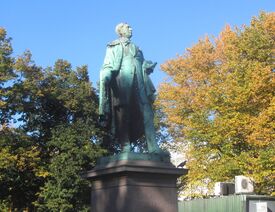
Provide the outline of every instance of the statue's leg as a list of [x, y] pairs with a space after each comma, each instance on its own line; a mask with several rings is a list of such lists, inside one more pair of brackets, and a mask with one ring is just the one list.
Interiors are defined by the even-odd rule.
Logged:
[[158, 145], [156, 139], [156, 133], [153, 120], [154, 120], [154, 116], [153, 111], [151, 105], [147, 104], [142, 104], [141, 108], [142, 108], [143, 117], [144, 121], [144, 126], [145, 136], [147, 143], [149, 153], [150, 152], [161, 152], [161, 150]]
[[128, 112], [129, 107], [127, 105], [123, 105], [116, 108], [117, 114], [116, 112], [117, 118], [117, 122], [118, 138], [121, 145], [122, 152], [130, 152], [130, 148], [129, 133], [129, 110]]

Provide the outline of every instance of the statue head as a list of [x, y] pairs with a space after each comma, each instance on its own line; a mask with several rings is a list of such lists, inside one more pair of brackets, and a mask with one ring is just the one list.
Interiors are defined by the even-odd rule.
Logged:
[[132, 28], [126, 23], [121, 23], [117, 25], [115, 29], [115, 30], [119, 37], [130, 38], [132, 37]]

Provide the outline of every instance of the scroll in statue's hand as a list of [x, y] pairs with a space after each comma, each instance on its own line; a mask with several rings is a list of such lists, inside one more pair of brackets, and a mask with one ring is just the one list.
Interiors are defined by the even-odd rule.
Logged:
[[149, 76], [152, 72], [153, 74], [153, 69], [146, 69], [146, 72]]
[[148, 75], [152, 73], [157, 63], [152, 63], [154, 62], [145, 60], [143, 63], [143, 70], [144, 70], [147, 75], [148, 73]]

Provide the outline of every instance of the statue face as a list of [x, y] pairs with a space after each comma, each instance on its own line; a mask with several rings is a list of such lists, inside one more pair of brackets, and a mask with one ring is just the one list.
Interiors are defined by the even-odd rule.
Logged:
[[131, 38], [132, 36], [132, 29], [129, 25], [125, 24], [122, 29], [121, 31], [122, 33], [122, 37]]

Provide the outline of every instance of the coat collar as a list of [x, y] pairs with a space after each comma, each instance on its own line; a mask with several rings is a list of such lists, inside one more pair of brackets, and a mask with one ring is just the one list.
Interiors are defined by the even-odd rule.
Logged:
[[131, 43], [131, 40], [127, 38], [122, 38], [124, 37], [117, 39], [109, 43], [107, 46], [113, 46], [121, 44], [127, 45]]

